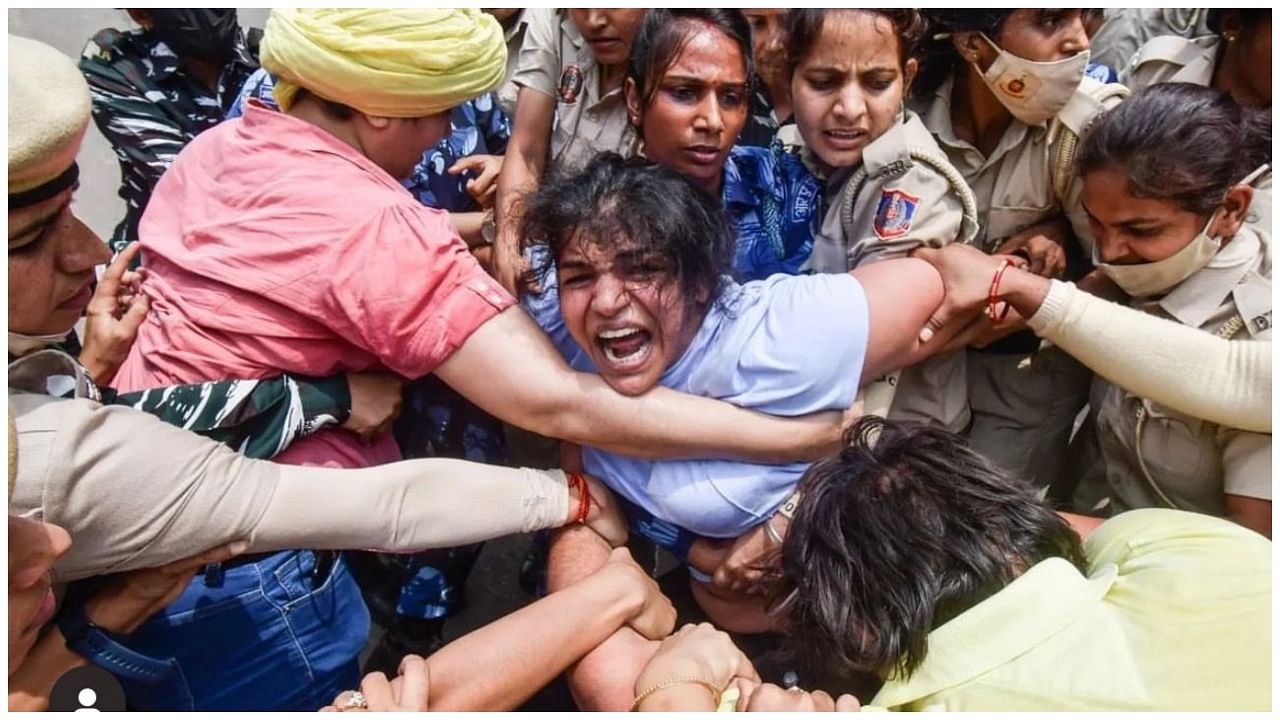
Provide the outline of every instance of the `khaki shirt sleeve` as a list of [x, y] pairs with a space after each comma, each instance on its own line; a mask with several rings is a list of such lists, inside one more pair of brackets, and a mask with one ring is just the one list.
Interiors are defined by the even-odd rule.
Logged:
[[169, 563], [236, 540], [247, 540], [275, 492], [279, 470], [269, 463], [247, 459], [224, 446], [130, 408], [102, 405], [83, 399], [68, 400], [11, 391], [10, 400], [18, 433], [19, 457], [10, 512], [58, 525], [68, 531], [74, 545], [53, 567], [58, 582]]
[[516, 85], [534, 90], [555, 99], [563, 62], [561, 55], [560, 30], [561, 17], [557, 10], [550, 8], [532, 8], [527, 10], [528, 23], [516, 70], [511, 80]]
[[1224, 493], [1270, 501], [1272, 497], [1271, 435], [1235, 430], [1224, 430], [1219, 437], [1222, 448], [1222, 453]]
[[921, 246], [940, 247], [955, 241], [960, 233], [963, 216], [962, 206], [947, 180], [929, 167], [917, 162], [904, 174], [892, 179], [867, 182], [856, 199], [854, 224], [847, 244], [850, 269], [878, 260], [904, 257]]

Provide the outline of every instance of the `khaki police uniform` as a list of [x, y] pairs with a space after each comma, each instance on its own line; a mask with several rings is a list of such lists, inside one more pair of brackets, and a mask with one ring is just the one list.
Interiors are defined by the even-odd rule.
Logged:
[[528, 24], [529, 9], [520, 10], [515, 20], [509, 28], [505, 28], [504, 32], [507, 49], [507, 63], [503, 83], [497, 91], [498, 102], [504, 113], [514, 121], [515, 107], [519, 89], [514, 77], [519, 64], [520, 52], [523, 46]]
[[1154, 84], [1170, 82], [1185, 82], [1208, 87], [1211, 82], [1223, 40], [1215, 34], [1192, 39], [1174, 35], [1166, 35], [1151, 39], [1138, 51], [1127, 66], [1121, 69], [1119, 80], [1135, 91]]
[[1207, 26], [1208, 10], [1199, 8], [1110, 8], [1105, 11], [1103, 23], [1090, 41], [1091, 59], [1095, 62], [1105, 64], [1122, 73], [1139, 49], [1153, 38], [1169, 35], [1174, 35], [1186, 38], [1196, 38], [1214, 34]]
[[[917, 99], [920, 116], [954, 166], [959, 169], [973, 190], [982, 224], [975, 244], [991, 253], [1007, 239], [1033, 225], [1065, 214], [1087, 258], [1093, 249], [1086, 215], [1079, 200], [1084, 186], [1074, 170], [1074, 149], [1080, 135], [1102, 111], [1119, 103], [1126, 93], [1124, 86], [1100, 83], [1086, 76], [1063, 110], [1043, 126], [1030, 126], [1014, 119], [989, 157], [954, 134], [951, 118], [952, 77], [943, 83], [933, 97]], [[1072, 357], [1025, 331], [982, 350], [969, 350], [967, 362], [969, 400], [973, 417], [969, 432], [970, 445], [1006, 470], [1043, 488], [1054, 483], [1063, 469], [1074, 420], [1087, 402], [1091, 373]]]
[[[1224, 493], [1271, 500], [1271, 435], [1227, 428], [1176, 412], [1099, 379], [1093, 394], [1097, 417], [1097, 432], [1114, 513], [1141, 507], [1171, 507], [1223, 516]], [[1272, 307], [1270, 242], [1247, 225], [1217, 253], [1212, 262], [1157, 301], [1135, 301], [1134, 306], [1152, 314], [1237, 341], [1271, 340]], [[1269, 386], [1257, 391], [1270, 393]]]
[[533, 90], [557, 100], [549, 149], [549, 167], [568, 170], [583, 168], [598, 152], [614, 151], [626, 156], [634, 153], [637, 138], [635, 130], [628, 120], [621, 86], [606, 93], [601, 93], [601, 72], [591, 49], [565, 10], [533, 8], [526, 10], [527, 27], [517, 69], [513, 78], [515, 85]]
[[[828, 179], [825, 197], [826, 212], [806, 268], [817, 272], [844, 273], [877, 260], [904, 257], [920, 246], [940, 247], [955, 241], [971, 241], [978, 233], [976, 205], [960, 173], [951, 165], [917, 115], [908, 111], [903, 119], [866, 147], [860, 167], [843, 169]], [[956, 432], [963, 432], [970, 420], [965, 378], [965, 353], [961, 351], [930, 359], [900, 372], [888, 411], [888, 418], [932, 421]], [[817, 170], [811, 157], [806, 164]]]

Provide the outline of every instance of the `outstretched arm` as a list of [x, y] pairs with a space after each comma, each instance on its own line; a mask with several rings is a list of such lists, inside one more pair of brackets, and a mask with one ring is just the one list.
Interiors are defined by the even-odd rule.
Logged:
[[725, 457], [766, 462], [781, 462], [817, 459], [838, 448], [841, 417], [833, 412], [785, 420], [747, 411], [719, 401], [687, 395], [659, 387], [635, 398], [617, 394], [598, 376], [571, 371], [543, 333], [520, 307], [511, 307], [480, 327], [436, 371], [438, 376], [485, 411], [508, 422], [540, 434], [636, 457]]
[[[999, 300], [1010, 304], [1039, 336], [1050, 340], [1104, 378], [1125, 389], [1183, 413], [1223, 425], [1256, 432], [1271, 432], [1271, 341], [1229, 340], [1096, 297], [1071, 284], [1050, 280], [1010, 266], [999, 284]], [[930, 321], [931, 328], [942, 327], [985, 306], [999, 260], [968, 247], [952, 246], [939, 250], [923, 249], [915, 254], [938, 268], [947, 286], [946, 299]]]
[[647, 637], [662, 638], [672, 630], [676, 613], [668, 600], [659, 592], [656, 584], [631, 559], [625, 548], [609, 554], [604, 566], [586, 578], [452, 642], [424, 661], [410, 655], [402, 665], [402, 676], [389, 684], [380, 672], [367, 676], [361, 688], [373, 711], [508, 711], [514, 709], [620, 627], [632, 628]]

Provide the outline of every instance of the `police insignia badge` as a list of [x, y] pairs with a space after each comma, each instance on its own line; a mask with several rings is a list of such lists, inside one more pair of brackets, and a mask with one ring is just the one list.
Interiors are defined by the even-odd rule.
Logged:
[[558, 84], [558, 94], [560, 101], [569, 104], [575, 103], [584, 85], [584, 76], [580, 68], [575, 65], [570, 65], [563, 71]]
[[882, 239], [887, 240], [899, 238], [910, 231], [913, 218], [918, 208], [919, 198], [899, 190], [893, 189], [886, 189], [882, 193], [877, 209], [873, 225], [876, 235]]

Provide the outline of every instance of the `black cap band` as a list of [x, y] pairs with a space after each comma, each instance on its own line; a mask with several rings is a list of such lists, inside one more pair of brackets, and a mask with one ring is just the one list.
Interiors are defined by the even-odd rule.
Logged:
[[10, 193], [8, 197], [8, 209], [11, 211], [35, 205], [56, 196], [74, 185], [78, 180], [79, 173], [78, 164], [73, 162], [71, 166], [59, 176], [48, 182], [33, 189], [17, 193]]

